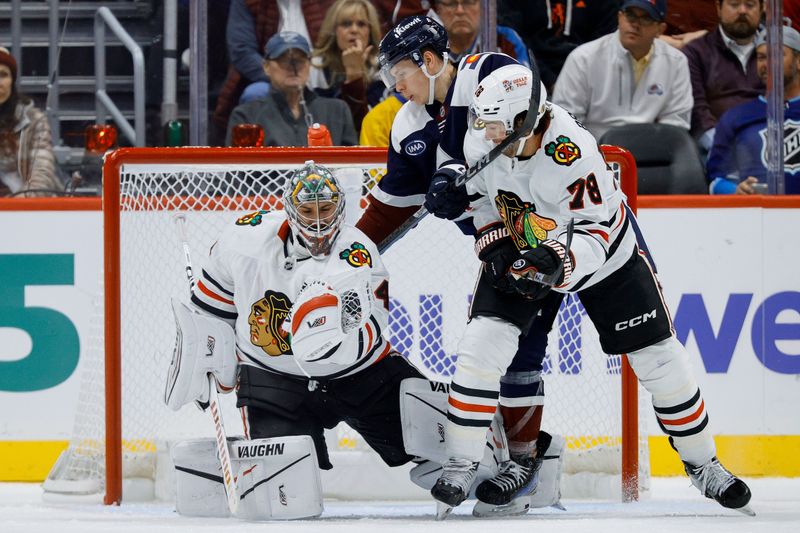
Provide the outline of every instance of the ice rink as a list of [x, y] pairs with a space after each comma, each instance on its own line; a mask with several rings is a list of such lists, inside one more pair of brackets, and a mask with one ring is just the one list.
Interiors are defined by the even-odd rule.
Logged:
[[327, 501], [323, 518], [316, 520], [264, 523], [247, 523], [232, 519], [204, 519], [179, 517], [169, 503], [127, 504], [117, 507], [94, 505], [56, 505], [42, 503], [40, 485], [0, 483], [0, 533], [84, 533], [95, 532], [122, 533], [195, 531], [215, 533], [251, 531], [372, 533], [431, 531], [466, 533], [486, 533], [487, 526], [502, 533], [527, 532], [623, 533], [629, 531], [652, 533], [723, 532], [727, 533], [762, 532], [769, 533], [800, 532], [800, 479], [747, 479], [754, 495], [751, 506], [758, 516], [750, 517], [722, 508], [710, 500], [702, 498], [686, 478], [653, 478], [649, 498], [636, 503], [626, 504], [612, 502], [565, 500], [566, 511], [551, 509], [530, 511], [526, 516], [509, 519], [476, 519], [471, 516], [472, 501], [465, 502], [446, 521], [438, 523], [433, 520], [433, 502], [349, 502]]

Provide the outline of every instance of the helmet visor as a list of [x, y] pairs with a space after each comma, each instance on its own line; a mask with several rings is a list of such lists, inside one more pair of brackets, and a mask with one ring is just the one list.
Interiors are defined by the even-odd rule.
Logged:
[[380, 70], [380, 75], [381, 79], [388, 89], [394, 89], [397, 83], [406, 80], [418, 72], [421, 69], [409, 60], [404, 61], [400, 59], [399, 63], [383, 65]]
[[480, 136], [490, 141], [501, 141], [507, 137], [511, 132], [508, 131], [504, 122], [500, 120], [485, 120], [476, 112], [475, 108], [471, 106], [469, 110], [469, 115], [468, 119], [471, 131], [475, 134]]

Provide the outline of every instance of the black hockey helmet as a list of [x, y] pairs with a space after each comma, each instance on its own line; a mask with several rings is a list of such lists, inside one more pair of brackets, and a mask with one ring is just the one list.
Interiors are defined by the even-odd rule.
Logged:
[[389, 70], [402, 59], [411, 59], [418, 67], [423, 68], [422, 49], [427, 47], [431, 48], [446, 61], [449, 53], [449, 44], [446, 30], [441, 24], [426, 16], [415, 15], [405, 18], [384, 36], [379, 45], [379, 53], [378, 58], [381, 77], [387, 87], [393, 88], [396, 80]]

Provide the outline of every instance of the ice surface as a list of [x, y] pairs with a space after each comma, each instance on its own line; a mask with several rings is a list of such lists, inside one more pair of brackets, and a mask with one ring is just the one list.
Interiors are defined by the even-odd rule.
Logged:
[[0, 483], [0, 533], [121, 533], [146, 532], [151, 533], [184, 531], [217, 533], [250, 531], [372, 533], [406, 533], [423, 530], [450, 533], [486, 533], [487, 526], [505, 533], [525, 532], [568, 533], [625, 533], [629, 531], [648, 533], [724, 532], [728, 533], [763, 532], [767, 533], [800, 532], [800, 479], [747, 479], [754, 495], [751, 505], [758, 515], [753, 518], [722, 508], [712, 501], [701, 497], [685, 478], [653, 478], [651, 494], [647, 500], [631, 504], [582, 500], [564, 501], [567, 512], [550, 509], [530, 511], [527, 516], [508, 519], [476, 519], [471, 516], [472, 502], [465, 502], [444, 523], [433, 522], [434, 506], [433, 502], [351, 502], [327, 501], [323, 518], [316, 520], [254, 524], [231, 519], [201, 519], [179, 517], [168, 503], [126, 504], [116, 507], [88, 504], [47, 504], [42, 502], [40, 485]]

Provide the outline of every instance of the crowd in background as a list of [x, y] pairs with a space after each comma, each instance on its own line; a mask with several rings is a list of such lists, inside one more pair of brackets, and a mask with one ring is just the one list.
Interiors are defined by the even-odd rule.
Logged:
[[[607, 133], [630, 124], [653, 123], [677, 128], [692, 136], [701, 165], [708, 163], [705, 179], [712, 193], [756, 193], [750, 184], [763, 181], [766, 171], [755, 123], [766, 128], [766, 107], [752, 102], [763, 102], [767, 78], [763, 0], [497, 0], [497, 50], [538, 68], [552, 101], [573, 113], [601, 142]], [[450, 40], [450, 60], [455, 63], [480, 50], [481, 1], [472, 0], [229, 0], [225, 38], [229, 67], [213, 102], [211, 144], [236, 145], [235, 126], [255, 123], [263, 129], [263, 146], [306, 146], [321, 124], [332, 145], [388, 146], [392, 120], [406, 99], [380, 82], [377, 65], [378, 44], [385, 32], [405, 16], [422, 13], [442, 21]], [[7, 49], [0, 49], [0, 195], [32, 196], [57, 194], [63, 189], [53, 157], [50, 130], [42, 112], [18, 90], [16, 62]], [[795, 30], [800, 26], [800, 2], [784, 1], [785, 79], [787, 134], [800, 129], [796, 110], [800, 105], [800, 41]], [[800, 192], [800, 152], [786, 154], [787, 192]], [[729, 111], [739, 118], [725, 117]]]

